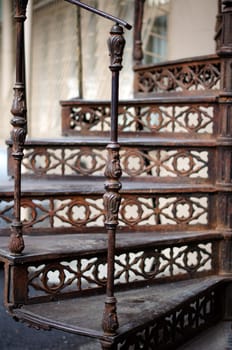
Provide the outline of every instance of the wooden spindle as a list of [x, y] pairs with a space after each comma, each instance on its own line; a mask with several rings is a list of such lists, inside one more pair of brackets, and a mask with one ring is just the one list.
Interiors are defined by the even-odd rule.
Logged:
[[[220, 257], [220, 274], [225, 274], [227, 275], [232, 273], [231, 257], [232, 247], [231, 234], [232, 230], [231, 215], [231, 202], [232, 180], [231, 168], [232, 164], [231, 154], [232, 136], [231, 120], [232, 104], [232, 37], [231, 33], [232, 23], [232, 0], [219, 0], [218, 5], [220, 20], [220, 27], [218, 27], [217, 44], [217, 54], [220, 56], [221, 66], [220, 93], [217, 99], [218, 105], [218, 125], [219, 131], [217, 140], [219, 144], [217, 151], [218, 152], [217, 159], [217, 187], [221, 189], [218, 196], [217, 211], [217, 225], [220, 230], [224, 230], [225, 234], [225, 238], [221, 244]], [[227, 238], [226, 233], [230, 232]]]
[[135, 0], [134, 19], [134, 37], [133, 42], [134, 40], [133, 47], [133, 56], [134, 64], [139, 66], [142, 62], [143, 58], [142, 39], [142, 28], [143, 22], [142, 24], [143, 19], [144, 7], [145, 0]]
[[21, 166], [23, 155], [24, 142], [25, 142], [27, 126], [26, 113], [25, 79], [25, 74], [24, 37], [24, 23], [26, 19], [26, 11], [28, 0], [15, 0], [15, 16], [14, 16], [16, 23], [16, 81], [14, 87], [14, 97], [11, 112], [13, 116], [11, 123], [13, 127], [11, 134], [13, 144], [12, 155], [14, 159], [14, 219], [11, 228], [12, 233], [11, 234], [9, 245], [10, 252], [13, 254], [21, 254], [24, 248], [24, 243], [22, 230], [21, 213], [20, 205], [21, 201]]
[[108, 157], [105, 173], [107, 181], [105, 185], [106, 192], [104, 195], [105, 217], [105, 226], [107, 230], [108, 237], [107, 278], [107, 289], [103, 319], [103, 330], [105, 334], [114, 335], [118, 327], [118, 323], [116, 306], [117, 302], [114, 293], [114, 271], [115, 249], [115, 242], [116, 230], [118, 223], [118, 215], [121, 198], [119, 191], [121, 188], [120, 178], [122, 173], [120, 163], [119, 154], [120, 146], [118, 142], [118, 106], [119, 84], [119, 73], [122, 68], [122, 62], [123, 52], [125, 44], [125, 40], [123, 36], [123, 28], [116, 23], [112, 28], [110, 33], [111, 35], [108, 41], [109, 50], [111, 59], [110, 69], [112, 73], [112, 86], [111, 109], [111, 142], [107, 145]]

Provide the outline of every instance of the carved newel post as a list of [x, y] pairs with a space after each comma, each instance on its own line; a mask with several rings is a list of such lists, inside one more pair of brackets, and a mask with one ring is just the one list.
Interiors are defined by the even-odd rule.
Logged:
[[114, 296], [114, 267], [115, 245], [115, 236], [118, 223], [118, 215], [121, 198], [119, 191], [121, 187], [120, 179], [121, 175], [121, 171], [119, 155], [120, 146], [118, 143], [118, 97], [119, 73], [122, 68], [122, 61], [123, 51], [125, 44], [125, 40], [123, 36], [123, 28], [116, 23], [112, 28], [110, 33], [111, 35], [108, 41], [109, 50], [111, 59], [110, 69], [112, 73], [112, 91], [111, 114], [111, 141], [107, 147], [108, 153], [108, 158], [106, 166], [105, 175], [107, 179], [105, 186], [106, 192], [104, 195], [105, 219], [105, 225], [108, 235], [108, 255], [107, 262], [108, 266], [107, 275], [107, 294], [105, 302], [105, 308], [103, 318], [103, 329], [105, 334], [110, 335], [115, 335], [118, 327], [118, 323], [116, 305], [116, 299]]
[[23, 156], [23, 151], [27, 127], [26, 114], [25, 78], [24, 55], [24, 22], [26, 19], [26, 9], [28, 1], [26, 0], [15, 0], [15, 10], [16, 32], [16, 81], [14, 87], [14, 97], [11, 111], [13, 116], [11, 122], [13, 129], [11, 133], [11, 137], [13, 144], [13, 148], [12, 155], [14, 159], [14, 179], [15, 183], [14, 196], [14, 220], [11, 227], [11, 235], [9, 245], [10, 252], [13, 254], [21, 254], [24, 248], [24, 244], [22, 232], [22, 227], [20, 206], [21, 196], [21, 164]]

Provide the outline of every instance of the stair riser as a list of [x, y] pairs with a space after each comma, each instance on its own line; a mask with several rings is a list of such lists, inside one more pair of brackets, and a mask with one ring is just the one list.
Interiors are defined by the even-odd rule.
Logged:
[[178, 307], [165, 315], [146, 324], [142, 327], [126, 335], [125, 340], [120, 342], [118, 345], [117, 350], [132, 350], [136, 348], [151, 350], [164, 350], [175, 349], [201, 331], [211, 326], [223, 318], [224, 302], [224, 293], [223, 286], [218, 286], [196, 296], [187, 302], [179, 305]]
[[[205, 147], [200, 146], [196, 147], [177, 147], [139, 146], [121, 147], [120, 155], [123, 178], [145, 179], [151, 181], [163, 180], [172, 181], [177, 181], [193, 183], [197, 180], [202, 183], [211, 183], [213, 182], [217, 159], [217, 155], [215, 147], [207, 147], [207, 140]], [[26, 144], [24, 154], [22, 169], [24, 175], [45, 177], [52, 176], [60, 177], [69, 176], [83, 177], [90, 176], [97, 176], [103, 177], [107, 158], [107, 154], [106, 147], [97, 145], [70, 146], [67, 144], [60, 146], [49, 146], [49, 141], [46, 148], [43, 144]], [[14, 171], [14, 162], [11, 156], [11, 146], [8, 153], [8, 174], [13, 177]]]
[[206, 58], [179, 62], [169, 62], [165, 64], [160, 64], [148, 66], [138, 66], [134, 68], [135, 74], [135, 82], [134, 87], [135, 93], [155, 93], [166, 92], [170, 93], [174, 92], [183, 93], [186, 95], [191, 95], [196, 91], [200, 91], [219, 90], [221, 78], [221, 63], [219, 58], [214, 56]]
[[[11, 276], [7, 289], [7, 304], [25, 304], [66, 298], [96, 292], [105, 292], [107, 265], [107, 254], [106, 249], [103, 251], [78, 253], [78, 256], [74, 253], [64, 256], [64, 254], [53, 254], [49, 259], [48, 255], [34, 256], [24, 256], [18, 258], [5, 266]], [[172, 281], [205, 276], [217, 273], [219, 268], [217, 257], [220, 247], [220, 241], [212, 239], [201, 241], [190, 242], [186, 241], [182, 243], [176, 242], [158, 246], [153, 242], [150, 246], [144, 247], [117, 249], [115, 261], [115, 285], [119, 287], [133, 287], [147, 285], [159, 282]], [[20, 281], [26, 281], [22, 284]], [[12, 295], [9, 295], [11, 290]]]
[[[220, 220], [227, 220], [226, 224], [230, 227], [231, 223], [228, 217], [223, 217], [223, 205], [229, 201], [229, 194], [224, 194], [218, 199], [217, 194], [201, 193], [177, 193], [150, 194], [138, 193], [122, 193], [122, 199], [119, 211], [119, 223], [118, 232], [129, 231], [164, 231], [162, 232], [178, 230], [184, 231], [188, 230], [211, 229], [215, 228], [217, 220], [216, 210], [219, 204], [222, 211]], [[59, 233], [59, 230], [69, 232], [98, 232], [104, 230], [104, 211], [102, 194], [75, 194], [65, 195], [42, 193], [39, 195], [28, 196], [24, 193], [21, 203], [22, 219], [24, 223], [24, 231], [26, 234], [39, 233]], [[13, 219], [13, 200], [10, 198], [6, 198], [0, 201], [1, 207], [0, 215], [1, 225], [1, 235], [8, 231]]]
[[[172, 99], [164, 98], [160, 98], [160, 100], [150, 99], [120, 102], [119, 109], [119, 133], [122, 137], [130, 135], [132, 137], [146, 135], [162, 136], [168, 133], [174, 137], [177, 135], [182, 135], [182, 137], [196, 135], [200, 137], [204, 134], [208, 136], [214, 134], [216, 130], [217, 104], [213, 98], [210, 99], [194, 98], [182, 100], [177, 97]], [[97, 136], [101, 135], [107, 137], [110, 129], [110, 102], [99, 101], [91, 101], [73, 100], [62, 103], [62, 135], [67, 136], [81, 135]]]

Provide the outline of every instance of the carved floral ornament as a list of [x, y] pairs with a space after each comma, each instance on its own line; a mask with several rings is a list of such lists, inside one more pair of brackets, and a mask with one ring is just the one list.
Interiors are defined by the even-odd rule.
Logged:
[[110, 68], [114, 70], [120, 70], [122, 67], [122, 62], [123, 52], [125, 45], [125, 40], [123, 36], [123, 29], [122, 27], [118, 25], [114, 25], [111, 30], [110, 35], [111, 33], [111, 36], [108, 40], [108, 44], [109, 52], [111, 60], [111, 64]]

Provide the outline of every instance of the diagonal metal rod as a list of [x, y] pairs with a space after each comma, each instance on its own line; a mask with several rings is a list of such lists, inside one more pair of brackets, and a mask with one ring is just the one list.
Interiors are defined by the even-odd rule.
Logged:
[[73, 4], [74, 4], [83, 8], [87, 10], [105, 18], [112, 21], [122, 25], [123, 26], [127, 29], [129, 30], [133, 27], [130, 24], [123, 20], [116, 17], [105, 12], [95, 8], [89, 5], [85, 4], [78, 0], [63, 0]]

